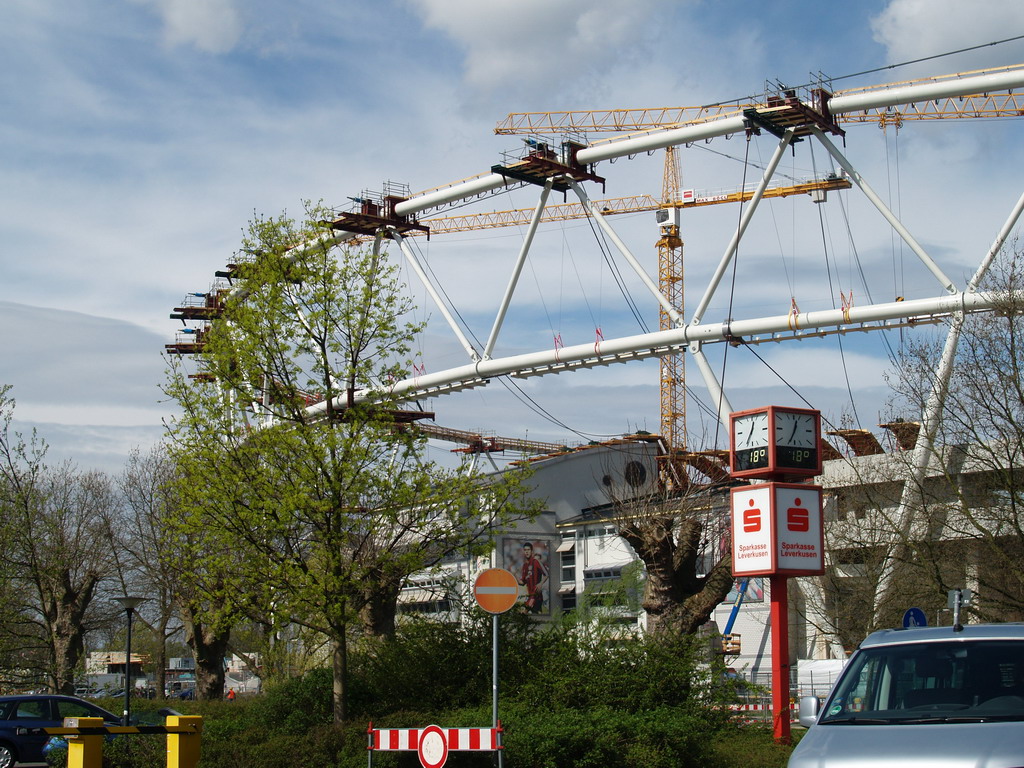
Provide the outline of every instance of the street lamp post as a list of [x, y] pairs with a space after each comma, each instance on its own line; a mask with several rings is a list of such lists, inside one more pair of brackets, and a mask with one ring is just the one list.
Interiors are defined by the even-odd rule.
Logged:
[[127, 727], [130, 723], [130, 699], [132, 686], [130, 678], [132, 627], [132, 611], [146, 598], [131, 596], [124, 596], [113, 598], [125, 608], [127, 616], [127, 634], [125, 664], [125, 675], [124, 706], [122, 718], [122, 725]]

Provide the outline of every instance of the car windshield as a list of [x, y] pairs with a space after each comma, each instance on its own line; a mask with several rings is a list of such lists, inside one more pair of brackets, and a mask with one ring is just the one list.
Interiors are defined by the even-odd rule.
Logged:
[[922, 643], [873, 647], [858, 652], [827, 703], [820, 724], [832, 724], [935, 722], [990, 722], [1000, 720], [1024, 720], [1024, 655], [1020, 641], [990, 641]]

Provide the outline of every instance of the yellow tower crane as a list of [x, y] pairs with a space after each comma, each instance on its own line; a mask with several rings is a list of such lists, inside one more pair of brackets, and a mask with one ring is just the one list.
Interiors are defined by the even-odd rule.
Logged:
[[[686, 450], [686, 424], [685, 357], [681, 350], [660, 358], [660, 430], [668, 448], [677, 452]], [[660, 289], [669, 302], [682, 316], [684, 308], [683, 257], [683, 246], [678, 223], [678, 208], [667, 207], [662, 209], [665, 217], [661, 227], [661, 236], [657, 242]], [[662, 197], [663, 205], [669, 206], [680, 197], [680, 180], [675, 148], [670, 146], [665, 151]], [[659, 307], [659, 330], [669, 330], [673, 322], [664, 307]]]
[[[767, 106], [751, 99], [698, 106], [509, 113], [495, 128], [495, 133], [501, 135], [558, 135], [567, 133], [598, 134], [641, 132], [690, 125], [742, 114], [747, 108]], [[890, 107], [874, 108], [833, 116], [838, 124], [876, 124], [883, 128], [890, 126], [901, 127], [905, 122], [968, 118], [999, 118], [1024, 116], [1024, 94], [1006, 93], [985, 93], [968, 96], [943, 98]], [[1023, 64], [914, 80], [889, 83], [862, 88], [836, 91], [832, 96], [841, 97], [902, 86], [941, 82], [968, 76], [1023, 69]]]
[[[689, 208], [747, 201], [754, 195], [752, 189], [702, 191], [681, 189], [675, 151], [669, 147], [666, 151], [665, 170], [661, 201], [648, 194], [595, 200], [596, 207], [606, 216], [651, 211], [659, 212], [661, 236], [657, 242], [660, 288], [672, 305], [681, 313], [683, 309], [683, 243], [680, 235], [678, 212]], [[675, 453], [686, 452], [684, 353], [677, 352], [660, 358], [660, 391], [661, 405], [660, 432], [667, 446]], [[431, 217], [418, 219], [422, 229], [404, 233], [408, 237], [428, 233], [435, 235], [528, 224], [535, 210], [525, 208], [470, 214]], [[853, 184], [844, 176], [830, 175], [823, 178], [808, 179], [795, 184], [771, 187], [765, 190], [763, 198], [772, 198], [803, 194], [811, 195], [815, 201], [823, 201], [830, 190], [849, 189]], [[545, 207], [541, 222], [567, 221], [591, 216], [590, 210], [580, 203], [565, 203]], [[671, 328], [668, 313], [662, 308], [660, 312], [660, 329]]]
[[[509, 113], [494, 129], [500, 135], [617, 134], [658, 130], [696, 124], [777, 107], [778, 99], [762, 102], [752, 99], [703, 106]], [[907, 121], [973, 118], [999, 118], [1024, 116], [1024, 96], [1008, 92], [935, 99], [896, 107], [873, 108], [834, 116], [835, 123], [852, 124], [874, 123], [884, 129], [891, 125], [898, 129]], [[662, 203], [656, 207], [665, 210], [661, 238], [657, 241], [660, 287], [673, 306], [682, 311], [683, 287], [683, 246], [674, 212], [679, 208], [670, 201], [679, 200], [679, 172], [673, 147], [666, 148]], [[682, 353], [661, 358], [661, 431], [671, 451], [681, 452], [686, 450], [685, 401], [685, 381]], [[829, 94], [821, 88], [814, 93], [838, 97], [893, 87], [960, 78], [966, 76], [1021, 69], [1024, 65], [1019, 65], [839, 91]], [[667, 328], [668, 317], [661, 309], [661, 328]], [[713, 201], [722, 202], [745, 200], [740, 192], [738, 197]], [[787, 102], [793, 101], [793, 92], [786, 91]], [[783, 194], [794, 194], [798, 189], [789, 187]], [[801, 191], [814, 194], [810, 188]], [[851, 184], [844, 179], [847, 189]]]

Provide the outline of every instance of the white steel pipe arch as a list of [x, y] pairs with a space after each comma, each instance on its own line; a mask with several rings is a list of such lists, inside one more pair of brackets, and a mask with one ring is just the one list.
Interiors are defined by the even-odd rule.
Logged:
[[[387, 391], [406, 400], [483, 385], [489, 379], [501, 376], [523, 377], [576, 369], [590, 368], [660, 356], [695, 343], [704, 344], [721, 342], [759, 343], [786, 339], [811, 338], [833, 329], [839, 332], [863, 332], [881, 329], [893, 321], [934, 322], [950, 317], [956, 313], [990, 311], [1011, 299], [1024, 299], [991, 292], [976, 292], [834, 310], [826, 310], [728, 322], [695, 325], [602, 341], [598, 349], [591, 343], [501, 358], [488, 359], [438, 372], [409, 378], [394, 383]], [[326, 410], [326, 404], [320, 402], [309, 409], [312, 414]], [[356, 399], [361, 400], [372, 395], [368, 390], [356, 394]]]
[[[399, 381], [390, 388], [405, 400], [482, 385], [490, 378], [502, 376], [529, 376], [653, 357], [689, 347], [698, 353], [701, 345], [739, 338], [753, 343], [763, 339], [802, 338], [817, 334], [858, 331], [887, 327], [886, 323], [933, 321], [950, 317], [958, 312], [990, 311], [1000, 298], [986, 293], [961, 292], [946, 283], [946, 295], [936, 298], [717, 323], [702, 324], [699, 312], [692, 323], [664, 331], [604, 340], [597, 345], [592, 343], [501, 358], [489, 359], [495, 339], [488, 339], [487, 355], [464, 365]], [[830, 99], [828, 108], [835, 114], [911, 103], [918, 101], [976, 94], [1024, 87], [1024, 68], [1005, 72], [941, 79], [928, 83], [877, 89]], [[588, 164], [746, 131], [747, 119], [732, 115], [702, 123], [601, 142], [578, 151], [576, 160]], [[479, 195], [515, 182], [493, 172], [403, 201], [394, 207], [400, 217]], [[297, 247], [304, 248], [321, 242], [328, 245], [338, 244], [349, 236], [333, 234]], [[718, 383], [708, 380], [707, 384], [713, 391]], [[324, 403], [312, 407], [312, 411], [325, 408]], [[371, 393], [358, 393], [360, 400]]]
[[[1005, 72], [971, 76], [928, 83], [887, 88], [829, 99], [828, 106], [833, 115], [935, 99], [1014, 89], [1024, 87], [1024, 69]], [[746, 130], [747, 122], [743, 116], [731, 116], [711, 120], [705, 123], [677, 128], [653, 131], [639, 136], [611, 140], [582, 149], [575, 157], [581, 163], [588, 164], [738, 133]], [[496, 173], [491, 173], [404, 201], [395, 206], [395, 214], [405, 216], [498, 189], [514, 181]]]

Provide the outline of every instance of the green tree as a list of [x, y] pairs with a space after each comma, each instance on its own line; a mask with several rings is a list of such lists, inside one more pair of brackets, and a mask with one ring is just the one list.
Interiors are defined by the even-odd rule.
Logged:
[[301, 225], [285, 218], [259, 219], [251, 223], [242, 251], [252, 257], [239, 265], [237, 289], [226, 298], [223, 315], [207, 332], [198, 387], [180, 366], [172, 366], [167, 389], [181, 406], [183, 415], [173, 426], [171, 451], [179, 472], [178, 497], [182, 507], [174, 534], [203, 539], [192, 577], [221, 610], [237, 610], [274, 628], [293, 623], [322, 634], [328, 641], [333, 672], [334, 719], [344, 721], [348, 637], [354, 626], [370, 637], [393, 633], [396, 597], [409, 574], [433, 567], [449, 554], [472, 552], [486, 544], [491, 531], [517, 512], [520, 484], [516, 472], [488, 485], [464, 467], [447, 469], [425, 460], [422, 440], [408, 424], [418, 414], [402, 410], [388, 387], [408, 374], [413, 338], [422, 328], [408, 319], [412, 305], [403, 295], [396, 268], [377, 252], [338, 251], [318, 223], [328, 215], [312, 208]]

